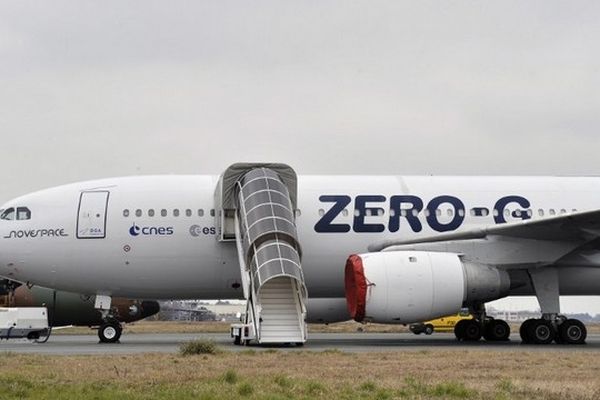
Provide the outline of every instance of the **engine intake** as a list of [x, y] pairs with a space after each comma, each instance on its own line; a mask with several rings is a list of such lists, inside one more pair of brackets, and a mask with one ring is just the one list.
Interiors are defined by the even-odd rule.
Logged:
[[455, 313], [464, 305], [487, 302], [507, 296], [510, 288], [510, 281], [508, 273], [493, 267], [463, 261], [459, 255], [454, 253], [407, 251], [355, 254], [348, 258], [345, 270], [345, 288], [347, 307], [352, 318], [359, 322], [366, 321], [403, 324], [427, 320]]

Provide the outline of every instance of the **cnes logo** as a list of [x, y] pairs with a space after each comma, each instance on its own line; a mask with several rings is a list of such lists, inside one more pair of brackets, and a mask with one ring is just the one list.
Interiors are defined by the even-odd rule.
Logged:
[[143, 227], [137, 226], [134, 222], [131, 228], [130, 226], [129, 232], [131, 236], [140, 236], [138, 235], [148, 236], [152, 235], [165, 236], [173, 235], [174, 231], [174, 227], [161, 227], [145, 226]]

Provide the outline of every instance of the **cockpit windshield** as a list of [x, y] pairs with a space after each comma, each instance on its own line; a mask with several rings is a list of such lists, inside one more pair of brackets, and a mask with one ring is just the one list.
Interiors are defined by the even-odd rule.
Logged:
[[5, 210], [0, 210], [0, 220], [27, 220], [31, 219], [31, 211], [26, 207], [17, 207], [16, 210], [13, 206]]
[[15, 216], [15, 209], [11, 207], [2, 212], [1, 216], [0, 214], [0, 219], [3, 220], [14, 220]]

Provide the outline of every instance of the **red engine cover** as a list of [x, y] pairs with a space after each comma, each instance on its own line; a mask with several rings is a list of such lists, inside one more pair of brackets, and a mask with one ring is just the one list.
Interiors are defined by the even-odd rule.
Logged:
[[347, 305], [350, 315], [355, 321], [360, 322], [364, 319], [366, 310], [367, 281], [364, 274], [363, 264], [361, 257], [357, 255], [351, 255], [347, 261], [345, 269], [345, 292]]

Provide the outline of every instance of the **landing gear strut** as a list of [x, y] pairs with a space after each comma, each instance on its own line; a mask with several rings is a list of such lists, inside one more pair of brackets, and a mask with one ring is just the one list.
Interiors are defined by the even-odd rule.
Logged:
[[98, 329], [98, 335], [101, 343], [117, 343], [119, 340], [122, 333], [122, 327], [120, 323], [111, 313], [111, 307], [112, 297], [105, 295], [96, 295], [95, 304], [95, 308], [101, 313], [103, 322]]
[[544, 267], [535, 269], [528, 270], [542, 313], [542, 318], [538, 319], [529, 319], [523, 322], [520, 328], [520, 336], [524, 344], [551, 344], [553, 341], [560, 344], [584, 344], [587, 334], [586, 326], [581, 321], [574, 319], [568, 319], [560, 314], [559, 291], [559, 282], [557, 269], [552, 267]]

